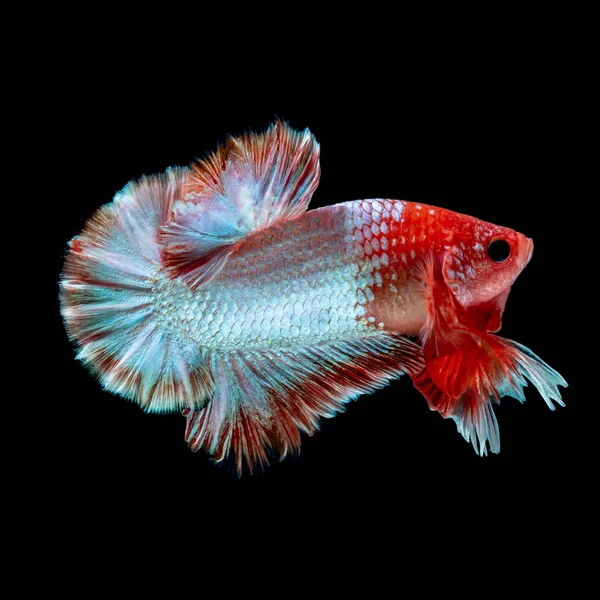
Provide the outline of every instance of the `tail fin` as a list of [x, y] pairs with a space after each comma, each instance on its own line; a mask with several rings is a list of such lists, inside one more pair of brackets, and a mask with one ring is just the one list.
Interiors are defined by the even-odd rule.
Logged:
[[80, 235], [72, 239], [60, 281], [61, 311], [69, 337], [80, 348], [77, 357], [96, 374], [105, 388], [138, 403], [147, 411], [162, 412], [202, 407], [213, 385], [208, 366], [200, 350], [180, 339], [166, 328], [154, 306], [156, 287], [161, 284], [158, 269], [160, 254], [157, 239], [159, 228], [167, 222], [175, 201], [183, 197], [188, 174], [187, 169], [169, 169], [165, 174], [142, 178], [139, 182], [129, 184], [115, 196], [113, 202], [101, 207], [88, 222]]

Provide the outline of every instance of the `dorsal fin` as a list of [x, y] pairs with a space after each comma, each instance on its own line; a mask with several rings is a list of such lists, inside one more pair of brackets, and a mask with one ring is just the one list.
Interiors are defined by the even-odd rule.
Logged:
[[172, 219], [162, 230], [163, 262], [173, 277], [180, 277], [193, 289], [209, 281], [219, 272], [228, 256], [234, 251], [239, 241], [251, 233], [268, 227], [277, 222], [296, 218], [305, 211], [318, 184], [320, 173], [318, 143], [307, 128], [302, 132], [295, 131], [282, 121], [276, 121], [266, 132], [259, 134], [249, 133], [237, 138], [231, 138], [213, 154], [193, 165], [186, 199], [175, 204]]

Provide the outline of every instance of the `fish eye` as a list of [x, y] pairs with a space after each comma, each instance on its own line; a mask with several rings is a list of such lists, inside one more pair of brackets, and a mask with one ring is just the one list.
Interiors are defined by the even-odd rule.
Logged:
[[510, 255], [510, 246], [506, 240], [502, 239], [495, 239], [490, 242], [487, 249], [489, 257], [496, 263], [501, 263], [505, 261]]

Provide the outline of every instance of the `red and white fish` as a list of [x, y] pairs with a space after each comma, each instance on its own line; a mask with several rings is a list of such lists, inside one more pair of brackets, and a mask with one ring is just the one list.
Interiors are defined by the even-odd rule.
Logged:
[[205, 449], [218, 462], [233, 454], [238, 471], [265, 466], [274, 450], [281, 458], [300, 449], [300, 432], [313, 435], [321, 417], [332, 417], [350, 401], [407, 373], [435, 411], [456, 422], [459, 432], [482, 454], [499, 451], [500, 439], [492, 405], [507, 395], [524, 402], [523, 387], [531, 380], [551, 409], [562, 402], [557, 385], [567, 386], [563, 378], [524, 346], [496, 336], [511, 286], [532, 256], [533, 242], [518, 232], [441, 208], [388, 199], [357, 200], [306, 212], [319, 180], [319, 146], [309, 131], [295, 132], [279, 121], [265, 133], [232, 138], [212, 155], [188, 168], [178, 168], [128, 184], [111, 203], [101, 207], [71, 243], [61, 280], [61, 309], [69, 336], [79, 348], [78, 356], [99, 378], [105, 388], [134, 401], [148, 412], [182, 411], [187, 420], [186, 439], [192, 450]]

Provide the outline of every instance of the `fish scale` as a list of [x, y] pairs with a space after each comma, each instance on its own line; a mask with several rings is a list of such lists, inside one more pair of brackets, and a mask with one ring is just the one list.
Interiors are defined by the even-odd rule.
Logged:
[[[410, 232], [399, 219], [404, 207], [401, 201], [369, 200], [350, 202], [310, 211], [297, 220], [275, 226], [254, 236], [234, 254], [210, 286], [191, 293], [180, 281], [163, 279], [163, 286], [170, 291], [160, 293], [160, 311], [172, 331], [193, 341], [206, 350], [232, 350], [288, 347], [335, 341], [363, 334], [371, 329], [406, 330], [420, 316], [403, 287], [411, 264], [402, 264], [396, 251], [387, 251], [393, 246], [389, 236], [401, 231], [407, 236]], [[377, 309], [374, 303], [376, 296], [387, 301], [387, 310]], [[392, 288], [388, 285], [394, 280], [398, 283]], [[165, 294], [170, 303], [167, 308]], [[186, 309], [182, 316], [182, 304]]]
[[[175, 332], [182, 336], [191, 337], [199, 346], [208, 350], [231, 350], [287, 347], [291, 345], [305, 345], [341, 339], [364, 332], [366, 325], [359, 318], [357, 291], [373, 283], [367, 272], [360, 275], [356, 255], [348, 251], [341, 225], [349, 209], [345, 207], [329, 207], [306, 214], [301, 220], [284, 224], [258, 234], [234, 255], [209, 287], [199, 289], [190, 297], [179, 281], [165, 282], [174, 290], [161, 296], [161, 313], [168, 319], [177, 312], [183, 297], [192, 305], [193, 319], [168, 320]], [[164, 297], [169, 298], [170, 306], [165, 310]]]

